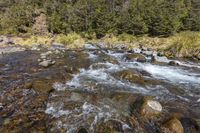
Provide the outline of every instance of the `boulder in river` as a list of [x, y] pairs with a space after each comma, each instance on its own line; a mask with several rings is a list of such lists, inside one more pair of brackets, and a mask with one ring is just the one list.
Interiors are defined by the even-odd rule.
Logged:
[[175, 66], [179, 66], [179, 63], [175, 61], [169, 61], [168, 65]]
[[171, 118], [171, 119], [164, 123], [163, 127], [164, 127], [163, 131], [166, 133], [184, 133], [184, 129], [180, 121], [176, 118]]
[[39, 65], [43, 67], [49, 67], [51, 65], [55, 64], [55, 61], [47, 60], [45, 60], [39, 63]]
[[48, 93], [53, 90], [53, 87], [45, 81], [41, 80], [38, 80], [34, 81], [32, 86], [35, 91], [43, 93]]
[[128, 60], [132, 61], [133, 60], [140, 62], [146, 62], [146, 57], [144, 55], [140, 54], [132, 53], [134, 54], [129, 54], [125, 55], [125, 59]]
[[149, 119], [156, 117], [162, 113], [162, 105], [157, 101], [152, 98], [154, 97], [150, 97], [148, 96], [146, 97], [140, 98], [136, 100], [133, 104], [130, 109], [132, 115], [136, 115], [134, 113], [138, 114], [143, 117]]
[[154, 56], [153, 55], [152, 60], [155, 64], [156, 62], [161, 63], [168, 63], [169, 61], [167, 57], [163, 56]]
[[114, 74], [115, 77], [120, 79], [121, 80], [125, 80], [130, 82], [131, 83], [135, 83], [143, 85], [144, 83], [144, 79], [140, 76], [138, 72], [133, 70], [127, 69], [129, 70], [123, 70], [118, 72]]
[[141, 53], [142, 50], [139, 48], [135, 48], [131, 50], [133, 51], [133, 52], [137, 54]]
[[146, 117], [151, 117], [159, 115], [162, 111], [162, 106], [158, 101], [151, 99], [143, 99], [143, 103], [140, 109], [140, 114]]
[[155, 51], [148, 51], [144, 50], [146, 51], [142, 51], [142, 55], [143, 54], [147, 56], [152, 56], [154, 52]]
[[100, 57], [100, 61], [104, 62], [108, 62], [114, 64], [119, 64], [119, 63], [115, 58], [105, 55], [101, 55]]

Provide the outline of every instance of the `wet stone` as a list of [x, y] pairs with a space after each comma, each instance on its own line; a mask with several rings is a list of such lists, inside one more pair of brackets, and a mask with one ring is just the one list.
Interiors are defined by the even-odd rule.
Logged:
[[33, 89], [38, 92], [44, 93], [48, 93], [53, 90], [53, 87], [45, 81], [41, 80], [35, 80], [37, 81], [33, 81]]
[[130, 109], [131, 109], [132, 114], [139, 112], [139, 116], [140, 115], [145, 118], [149, 119], [158, 117], [162, 112], [162, 105], [157, 101], [152, 98], [154, 97], [142, 97], [144, 98], [140, 98], [136, 100], [133, 104]]
[[165, 133], [184, 133], [184, 129], [180, 121], [176, 118], [173, 118], [164, 123], [163, 127], [165, 128], [163, 129]]
[[79, 133], [89, 133], [85, 128], [81, 128], [76, 132]]
[[143, 77], [136, 71], [135, 70], [127, 69], [129, 70], [124, 70], [117, 72], [113, 74], [115, 77], [120, 79], [123, 80], [127, 81], [131, 83], [136, 83], [140, 85], [145, 85], [145, 81]]
[[55, 42], [52, 43], [52, 48], [57, 49], [65, 49], [65, 48], [64, 44], [59, 43]]
[[199, 133], [200, 131], [200, 126], [198, 125], [198, 121], [195, 120], [191, 118], [183, 117], [185, 118], [181, 118], [180, 120], [183, 126], [184, 130], [184, 132], [189, 133]]
[[152, 58], [153, 62], [155, 62], [168, 63], [169, 62], [168, 58], [164, 56], [153, 56]]
[[140, 111], [142, 111], [140, 113], [146, 117], [156, 116], [157, 115], [161, 113], [162, 112], [162, 108], [161, 104], [157, 101], [153, 100], [145, 100], [142, 106]]
[[127, 56], [126, 54], [124, 58], [129, 61], [135, 61], [142, 62], [146, 62], [147, 61], [145, 56], [144, 56], [141, 54], [128, 54]]
[[39, 63], [39, 65], [43, 67], [48, 67], [56, 63], [54, 62], [56, 61], [47, 60], [45, 60]]
[[167, 64], [169, 65], [174, 66], [179, 66], [179, 63], [175, 61], [171, 61]]

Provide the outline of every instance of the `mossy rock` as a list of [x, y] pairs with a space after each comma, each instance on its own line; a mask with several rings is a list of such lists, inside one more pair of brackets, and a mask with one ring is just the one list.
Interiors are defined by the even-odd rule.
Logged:
[[52, 85], [50, 85], [47, 81], [43, 80], [37, 80], [33, 81], [33, 88], [36, 92], [43, 93], [48, 93], [52, 91], [53, 89]]

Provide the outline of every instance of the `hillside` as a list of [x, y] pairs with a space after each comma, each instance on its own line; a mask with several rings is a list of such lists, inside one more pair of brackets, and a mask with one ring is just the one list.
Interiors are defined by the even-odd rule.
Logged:
[[[18, 34], [22, 33], [41, 34], [46, 34], [47, 32], [55, 34], [66, 34], [72, 32], [87, 34], [91, 37], [95, 35], [98, 39], [110, 33], [115, 34], [120, 34], [125, 33], [133, 35], [138, 35], [147, 34], [151, 36], [168, 36], [178, 32], [186, 30], [195, 31], [200, 31], [200, 0], [55, 0], [0, 0], [0, 34]], [[40, 23], [38, 19], [43, 20], [42, 26], [37, 27], [38, 23]]]

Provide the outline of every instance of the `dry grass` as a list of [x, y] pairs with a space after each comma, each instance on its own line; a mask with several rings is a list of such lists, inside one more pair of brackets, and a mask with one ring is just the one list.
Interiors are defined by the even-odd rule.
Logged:
[[118, 36], [110, 35], [108, 35], [102, 39], [101, 39], [95, 42], [104, 42], [104, 44], [110, 47], [114, 47], [112, 46], [123, 44], [130, 48], [137, 47], [141, 44], [146, 47], [154, 49], [158, 51], [165, 52], [166, 54], [167, 55], [173, 57], [196, 57], [200, 59], [200, 32], [196, 32], [186, 31], [184, 32], [178, 33], [170, 37], [165, 38], [157, 37], [149, 37], [145, 35], [140, 37], [126, 34], [122, 34]]
[[72, 33], [65, 35], [61, 34], [54, 37], [46, 35], [47, 36], [33, 36], [33, 35], [29, 37], [14, 37], [14, 41], [18, 44], [25, 46], [30, 46], [34, 44], [39, 44], [50, 45], [54, 41], [66, 45], [66, 47], [71, 48], [80, 48], [84, 46], [85, 42], [98, 43], [103, 43], [108, 47], [113, 47], [117, 45], [124, 45], [130, 48], [137, 47], [141, 44], [149, 48], [151, 48], [160, 51], [164, 51], [168, 55], [174, 57], [196, 57], [200, 59], [200, 32], [191, 32], [188, 31], [179, 33], [167, 38], [163, 38], [155, 37], [154, 38], [146, 36], [137, 37], [132, 35], [125, 34], [117, 35], [119, 36], [111, 35], [107, 35], [103, 38], [101, 39], [97, 39], [92, 35], [85, 35], [85, 36], [74, 33]]
[[84, 46], [85, 42], [85, 40], [79, 35], [75, 33], [71, 33], [66, 35], [61, 34], [56, 36], [55, 41], [56, 42], [61, 43], [65, 45], [69, 48], [79, 48]]
[[28, 37], [15, 37], [13, 38], [15, 43], [23, 46], [31, 46], [35, 44], [50, 45], [52, 41], [53, 38], [49, 36], [32, 36]]
[[169, 38], [170, 39], [170, 43], [166, 49], [168, 51], [170, 50], [175, 52], [176, 54], [176, 56], [181, 57], [189, 57], [194, 56], [199, 58], [200, 56], [200, 33], [198, 32], [181, 32], [183, 33], [176, 34], [176, 35]]

